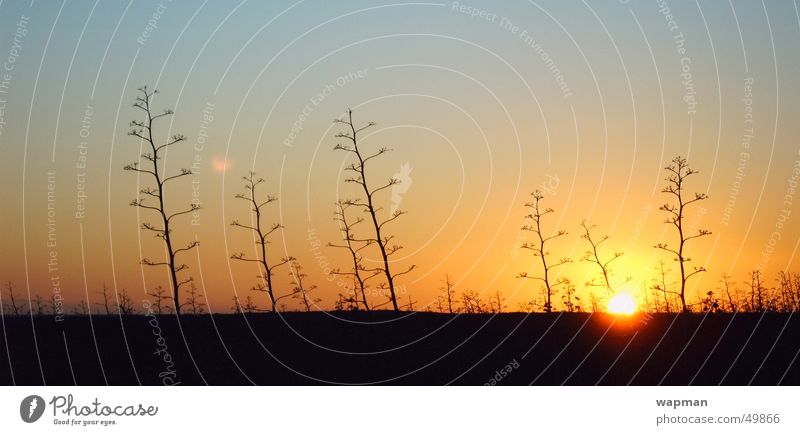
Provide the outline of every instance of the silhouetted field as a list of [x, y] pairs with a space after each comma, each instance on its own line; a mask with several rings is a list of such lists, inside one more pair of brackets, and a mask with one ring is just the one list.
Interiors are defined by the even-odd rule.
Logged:
[[702, 314], [667, 314], [624, 316], [579, 313], [472, 315], [383, 312], [352, 312], [184, 316], [179, 326], [174, 316], [69, 316], [57, 323], [50, 317], [4, 317], [0, 325], [0, 384], [46, 385], [161, 385], [163, 380], [188, 384], [237, 385], [243, 384], [288, 385], [324, 383], [362, 384], [373, 383], [424, 385], [462, 384], [481, 385], [494, 379], [498, 385], [659, 385], [800, 385], [800, 318], [792, 313]]

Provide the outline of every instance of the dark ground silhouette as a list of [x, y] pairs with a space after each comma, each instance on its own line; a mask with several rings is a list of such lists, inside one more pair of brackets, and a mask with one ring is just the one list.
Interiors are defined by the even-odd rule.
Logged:
[[[483, 384], [495, 378], [498, 385], [626, 385], [748, 385], [800, 385], [800, 319], [794, 313], [698, 314], [641, 314], [631, 317], [581, 313], [464, 315], [380, 312], [362, 312], [200, 315], [182, 317], [180, 328], [174, 316], [68, 316], [61, 323], [48, 316], [5, 316], [0, 323], [0, 384], [7, 385], [106, 385], [160, 384], [165, 377], [182, 384], [238, 385], [242, 384], [287, 385], [326, 383], [381, 383], [414, 385]], [[174, 367], [163, 360], [167, 353]]]

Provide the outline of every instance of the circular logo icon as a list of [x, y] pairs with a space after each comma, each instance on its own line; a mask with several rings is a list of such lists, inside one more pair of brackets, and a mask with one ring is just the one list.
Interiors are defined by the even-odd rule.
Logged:
[[20, 407], [20, 415], [23, 421], [27, 423], [31, 423], [35, 422], [43, 415], [45, 408], [45, 401], [41, 396], [35, 395], [30, 395], [22, 400]]

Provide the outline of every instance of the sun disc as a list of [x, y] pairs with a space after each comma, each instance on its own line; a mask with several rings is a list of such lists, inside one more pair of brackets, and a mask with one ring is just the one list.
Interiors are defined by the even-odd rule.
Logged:
[[626, 293], [619, 293], [613, 297], [609, 300], [608, 305], [608, 310], [610, 313], [621, 314], [633, 314], [636, 310], [636, 305], [635, 301], [631, 295]]

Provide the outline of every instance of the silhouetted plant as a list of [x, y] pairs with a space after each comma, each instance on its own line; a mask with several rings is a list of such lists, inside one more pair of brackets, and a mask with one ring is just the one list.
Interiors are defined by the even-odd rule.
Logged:
[[269, 195], [259, 199], [256, 192], [259, 185], [266, 181], [262, 178], [255, 179], [255, 172], [251, 172], [242, 178], [245, 182], [246, 193], [234, 195], [237, 198], [247, 201], [251, 207], [252, 219], [252, 225], [241, 224], [237, 219], [231, 223], [232, 226], [247, 229], [253, 232], [258, 250], [255, 258], [246, 257], [244, 252], [233, 254], [231, 259], [257, 263], [259, 267], [258, 282], [251, 290], [267, 293], [272, 312], [277, 311], [277, 301], [287, 297], [292, 297], [291, 293], [280, 296], [276, 296], [273, 283], [273, 274], [275, 269], [288, 263], [295, 259], [290, 256], [284, 257], [274, 264], [269, 263], [267, 245], [271, 234], [285, 227], [278, 223], [274, 223], [266, 230], [262, 225], [262, 208], [276, 201], [277, 197]]
[[308, 275], [302, 272], [302, 266], [296, 261], [292, 261], [290, 274], [294, 284], [293, 293], [293, 297], [301, 299], [301, 300], [306, 312], [311, 312], [311, 306], [318, 304], [322, 300], [319, 298], [314, 298], [308, 295], [318, 287], [315, 285], [305, 286], [303, 281]]
[[536, 312], [540, 308], [540, 304], [534, 299], [526, 302], [519, 302], [517, 306], [520, 312], [531, 313]]
[[672, 283], [667, 283], [667, 275], [669, 271], [665, 269], [664, 261], [659, 261], [658, 275], [651, 288], [656, 292], [656, 311], [660, 311], [658, 297], [659, 293], [663, 297], [664, 305], [663, 311], [668, 313], [672, 312], [669, 297], [671, 295], [679, 296], [679, 293], [668, 289]]
[[196, 286], [193, 281], [189, 287], [187, 302], [183, 305], [187, 305], [192, 315], [204, 314], [206, 304], [201, 301], [205, 297], [201, 294], [199, 294]]
[[46, 303], [44, 299], [40, 295], [36, 295], [33, 301], [33, 311], [36, 316], [41, 316], [46, 314]]
[[13, 315], [18, 316], [21, 314], [19, 306], [17, 302], [17, 295], [15, 294], [15, 290], [12, 282], [8, 281], [7, 284], [7, 292], [9, 296], [10, 310]]
[[131, 202], [132, 206], [157, 212], [161, 222], [161, 226], [147, 222], [142, 223], [141, 228], [152, 233], [163, 241], [166, 249], [166, 261], [155, 261], [142, 257], [141, 264], [151, 266], [168, 266], [174, 308], [177, 315], [180, 315], [180, 306], [179, 291], [181, 286], [190, 282], [191, 278], [182, 281], [178, 281], [178, 273], [188, 268], [187, 264], [177, 262], [177, 255], [195, 248], [200, 243], [195, 240], [180, 248], [175, 248], [172, 233], [173, 219], [193, 212], [201, 208], [198, 204], [191, 202], [188, 208], [172, 213], [167, 212], [166, 193], [167, 183], [191, 175], [192, 171], [183, 167], [178, 173], [168, 176], [164, 174], [166, 168], [160, 168], [158, 161], [162, 159], [160, 152], [166, 152], [169, 147], [186, 140], [185, 136], [178, 134], [174, 135], [166, 142], [157, 145], [155, 138], [154, 121], [173, 114], [173, 110], [167, 110], [155, 115], [151, 107], [153, 96], [158, 93], [157, 89], [149, 92], [146, 86], [138, 89], [141, 94], [132, 106], [144, 112], [145, 120], [135, 120], [130, 123], [132, 129], [128, 134], [143, 141], [149, 146], [149, 150], [140, 155], [145, 162], [145, 168], [139, 167], [139, 161], [125, 166], [125, 170], [152, 177], [156, 187], [146, 187], [139, 190], [139, 196]]
[[679, 240], [678, 249], [672, 249], [665, 243], [656, 243], [655, 248], [666, 251], [674, 255], [676, 260], [679, 264], [681, 277], [679, 297], [683, 311], [688, 311], [685, 294], [687, 280], [697, 274], [705, 271], [705, 267], [694, 267], [692, 272], [686, 273], [686, 263], [692, 260], [685, 255], [686, 243], [691, 240], [712, 234], [709, 230], [699, 229], [693, 233], [688, 231], [684, 226], [685, 209], [690, 205], [708, 198], [705, 193], [695, 193], [694, 198], [688, 200], [684, 198], [684, 187], [687, 177], [698, 173], [689, 167], [686, 159], [679, 156], [672, 159], [672, 164], [665, 167], [667, 174], [665, 180], [668, 184], [661, 192], [674, 195], [674, 203], [666, 203], [659, 208], [670, 215], [665, 221], [666, 224], [671, 225], [676, 229]]
[[108, 288], [104, 282], [102, 286], [102, 291], [95, 292], [103, 297], [103, 303], [95, 303], [99, 305], [104, 308], [106, 315], [111, 315], [111, 310], [110, 305], [111, 297], [108, 292]]
[[344, 272], [337, 268], [332, 270], [331, 274], [342, 276], [351, 276], [354, 280], [354, 289], [359, 292], [361, 296], [360, 302], [364, 307], [366, 311], [370, 311], [370, 306], [367, 300], [366, 287], [367, 289], [367, 281], [383, 273], [382, 269], [378, 268], [367, 269], [363, 264], [363, 258], [361, 251], [373, 244], [373, 239], [360, 239], [356, 238], [353, 232], [354, 227], [365, 220], [359, 217], [352, 221], [347, 217], [347, 210], [352, 206], [352, 202], [340, 201], [336, 201], [336, 210], [334, 213], [334, 220], [338, 222], [344, 243], [340, 244], [328, 243], [328, 246], [338, 248], [346, 249], [350, 255], [352, 262], [352, 268], [348, 271]]
[[699, 305], [703, 312], [708, 312], [715, 313], [721, 311], [721, 307], [719, 301], [719, 299], [715, 296], [713, 291], [710, 290], [706, 292], [705, 297], [701, 298]]
[[546, 248], [549, 242], [557, 238], [568, 234], [563, 230], [559, 230], [555, 234], [548, 236], [544, 236], [542, 228], [542, 217], [555, 212], [552, 208], [542, 209], [541, 202], [544, 197], [540, 191], [536, 190], [531, 195], [533, 199], [524, 205], [532, 210], [525, 217], [533, 223], [522, 226], [522, 230], [534, 233], [537, 239], [532, 243], [522, 243], [521, 248], [533, 251], [535, 257], [539, 257], [541, 261], [543, 274], [542, 276], [531, 276], [526, 272], [522, 272], [518, 274], [519, 278], [531, 279], [543, 282], [545, 289], [545, 302], [543, 307], [545, 312], [553, 312], [552, 298], [558, 285], [563, 284], [563, 281], [559, 280], [555, 282], [551, 282], [550, 271], [554, 268], [561, 266], [571, 261], [569, 258], [565, 257], [552, 264], [548, 264], [547, 259], [549, 253]]
[[581, 312], [582, 310], [580, 303], [580, 297], [576, 293], [576, 289], [569, 279], [564, 279], [563, 284], [564, 290], [561, 296], [565, 311], [570, 312]]
[[241, 306], [242, 310], [246, 313], [251, 314], [260, 310], [255, 302], [249, 295], [245, 298], [245, 303]]
[[446, 312], [441, 295], [437, 295], [435, 300], [434, 303], [436, 311], [437, 312], [442, 313]]
[[586, 251], [583, 260], [595, 264], [600, 270], [602, 279], [602, 283], [596, 283], [593, 278], [585, 284], [588, 286], [598, 287], [603, 287], [607, 290], [607, 294], [611, 295], [615, 293], [611, 283], [611, 263], [621, 257], [624, 253], [620, 252], [614, 252], [609, 259], [601, 259], [598, 249], [601, 245], [608, 241], [609, 235], [604, 236], [598, 240], [594, 239], [591, 234], [591, 230], [595, 228], [595, 225], [588, 226], [585, 220], [580, 223], [584, 233], [580, 236], [589, 243], [590, 249]]
[[479, 292], [475, 290], [465, 290], [462, 294], [462, 302], [463, 312], [469, 314], [477, 314], [486, 313], [488, 310], [483, 301], [481, 297]]
[[788, 280], [787, 275], [784, 271], [779, 271], [776, 280], [777, 283], [775, 288], [773, 290], [771, 298], [773, 302], [772, 304], [775, 311], [785, 311], [789, 303], [787, 296], [787, 284]]
[[496, 290], [494, 294], [489, 298], [489, 311], [493, 313], [502, 313], [505, 307], [504, 299], [500, 290]]
[[[165, 314], [165, 310], [171, 310], [171, 307], [162, 305], [164, 301], [172, 300], [172, 297], [168, 295], [166, 291], [163, 287], [159, 285], [155, 289], [152, 294], [154, 301], [151, 305], [153, 309], [152, 311], [157, 315]], [[194, 285], [191, 282], [190, 285]]]
[[[723, 288], [724, 292], [728, 299], [728, 305], [729, 311], [735, 312], [739, 310], [738, 297], [738, 291], [734, 289], [732, 293], [731, 287], [732, 283], [730, 277], [727, 273], [723, 273], [721, 281]], [[733, 295], [737, 295], [735, 300]]]
[[590, 308], [592, 312], [600, 312], [601, 310], [599, 298], [597, 296], [593, 291], [590, 291], [589, 296]]
[[393, 235], [385, 235], [384, 226], [395, 220], [406, 212], [396, 209], [389, 218], [381, 220], [377, 217], [382, 208], [375, 204], [374, 195], [399, 183], [398, 179], [390, 178], [387, 183], [376, 188], [370, 188], [366, 173], [366, 163], [388, 152], [390, 148], [382, 147], [372, 155], [365, 155], [360, 147], [358, 134], [375, 125], [372, 121], [361, 127], [356, 127], [353, 120], [352, 110], [348, 109], [346, 118], [333, 121], [346, 126], [347, 130], [336, 134], [337, 138], [349, 139], [350, 144], [345, 145], [337, 144], [333, 150], [341, 150], [353, 154], [358, 161], [347, 166], [345, 170], [354, 174], [346, 178], [344, 182], [351, 182], [360, 185], [365, 195], [364, 199], [346, 201], [346, 203], [360, 208], [368, 214], [374, 230], [374, 236], [364, 240], [371, 241], [377, 245], [380, 252], [382, 263], [381, 272], [386, 276], [386, 285], [391, 303], [395, 311], [400, 311], [395, 290], [395, 278], [408, 273], [416, 267], [413, 265], [401, 272], [393, 274], [390, 269], [390, 257], [403, 247], [396, 244], [390, 244], [394, 237]]
[[408, 303], [402, 307], [405, 308], [409, 311], [413, 311], [415, 310], [416, 302], [414, 299], [413, 301], [410, 295], [408, 297]]
[[81, 300], [77, 306], [74, 311], [74, 314], [79, 315], [85, 315], [89, 314], [89, 309], [88, 305], [85, 300], [81, 299]]
[[800, 301], [800, 294], [797, 293], [800, 287], [795, 287], [796, 284], [800, 284], [800, 277], [795, 273], [791, 273], [780, 271], [777, 280], [778, 284], [776, 290], [776, 297], [778, 305], [777, 309], [781, 311], [789, 312], [798, 310], [798, 301]]
[[136, 313], [136, 310], [134, 306], [131, 298], [128, 294], [124, 287], [121, 292], [117, 296], [117, 310], [119, 315], [131, 315]]
[[234, 313], [237, 314], [243, 314], [244, 312], [238, 296], [232, 296], [233, 304], [231, 308]]
[[755, 270], [750, 273], [750, 285], [749, 283], [750, 294], [749, 311], [756, 311], [760, 312], [765, 311], [764, 298], [764, 288], [762, 284], [762, 280], [761, 271]]
[[345, 297], [342, 293], [338, 293], [336, 301], [334, 303], [334, 310], [337, 311], [343, 311], [347, 310]]
[[439, 288], [443, 292], [444, 307], [446, 307], [448, 313], [452, 314], [459, 311], [455, 304], [455, 300], [456, 294], [454, 288], [454, 283], [451, 282], [448, 274], [445, 274], [445, 278], [443, 282], [444, 286]]

